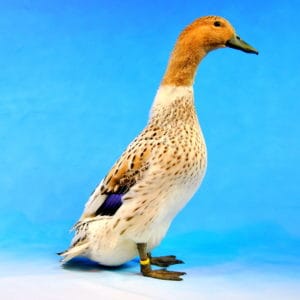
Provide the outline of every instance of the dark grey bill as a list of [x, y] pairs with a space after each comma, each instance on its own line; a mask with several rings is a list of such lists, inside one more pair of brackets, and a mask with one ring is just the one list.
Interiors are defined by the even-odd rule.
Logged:
[[237, 36], [234, 36], [226, 42], [226, 46], [232, 48], [243, 51], [244, 52], [249, 53], [253, 53], [258, 55], [259, 52], [254, 48], [250, 45], [248, 44]]

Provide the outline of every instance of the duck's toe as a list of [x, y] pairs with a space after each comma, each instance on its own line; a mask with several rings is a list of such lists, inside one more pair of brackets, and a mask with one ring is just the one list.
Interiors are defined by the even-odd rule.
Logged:
[[183, 261], [176, 258], [176, 256], [172, 255], [168, 255], [170, 256], [166, 256], [152, 257], [150, 255], [150, 261], [151, 265], [154, 265], [162, 267], [167, 267], [171, 265], [177, 264], [181, 264], [184, 263]]
[[169, 271], [165, 269], [161, 269], [157, 270], [151, 270], [141, 273], [144, 275], [142, 276], [150, 277], [163, 280], [167, 280], [180, 281], [184, 279], [180, 277], [186, 274], [185, 272]]

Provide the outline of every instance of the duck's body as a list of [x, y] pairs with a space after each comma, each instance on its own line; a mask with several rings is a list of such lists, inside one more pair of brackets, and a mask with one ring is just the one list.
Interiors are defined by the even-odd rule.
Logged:
[[[79, 245], [84, 245], [85, 250], [82, 254], [105, 265], [119, 265], [130, 260], [138, 255], [136, 244], [147, 240], [147, 250], [150, 251], [157, 246], [165, 235], [170, 224], [175, 216], [192, 196], [198, 187], [204, 175], [206, 167], [206, 148], [194, 108], [193, 91], [191, 87], [177, 87], [163, 86], [158, 91], [147, 127], [142, 132], [129, 146], [115, 166], [116, 168], [120, 162], [126, 165], [126, 169], [134, 172], [134, 164], [138, 165], [140, 173], [135, 175], [137, 177], [136, 182], [122, 197], [122, 206], [111, 216], [106, 215], [89, 218], [82, 217], [76, 228], [78, 233], [74, 239], [73, 244], [77, 242], [77, 238], [83, 234], [84, 238]], [[87, 209], [99, 200], [99, 187], [93, 194], [88, 202]], [[168, 105], [164, 102], [168, 98]]]
[[[151, 258], [149, 252], [160, 243], [177, 213], [183, 208], [193, 195], [199, 186], [205, 173], [207, 159], [205, 142], [200, 127], [194, 106], [193, 83], [197, 66], [203, 57], [211, 50], [221, 47], [225, 47], [225, 42], [235, 38], [235, 47], [247, 52], [256, 52], [253, 48], [236, 38], [233, 28], [227, 21], [219, 17], [205, 17], [195, 21], [183, 31], [177, 42], [161, 85], [154, 100], [148, 124], [138, 137], [132, 142], [91, 196], [79, 221], [75, 226], [76, 234], [69, 249], [61, 254], [66, 261], [76, 256], [85, 256], [104, 265], [114, 266], [122, 264], [139, 255], [141, 259], [141, 270], [143, 275], [163, 279], [180, 280], [181, 272], [172, 272], [165, 270], [151, 270], [151, 264], [165, 266], [182, 262], [173, 257]], [[214, 37], [210, 36], [209, 30], [212, 26], [221, 27], [216, 22], [221, 23], [227, 36], [223, 38], [220, 29], [215, 28]]]

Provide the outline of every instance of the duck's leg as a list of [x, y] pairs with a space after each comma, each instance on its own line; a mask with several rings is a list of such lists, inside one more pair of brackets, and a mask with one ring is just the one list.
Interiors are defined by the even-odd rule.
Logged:
[[166, 269], [152, 270], [151, 265], [151, 259], [148, 255], [147, 250], [147, 244], [145, 243], [138, 243], [137, 246], [140, 258], [140, 266], [141, 272], [143, 276], [155, 278], [165, 280], [172, 280], [179, 281], [183, 279], [179, 276], [181, 276], [187, 273], [184, 272], [167, 271]]
[[172, 255], [166, 256], [152, 257], [151, 253], [148, 253], [148, 258], [149, 256], [151, 265], [154, 265], [162, 267], [167, 267], [171, 265], [177, 264], [181, 264], [185, 263], [183, 261], [176, 258], [176, 256]]

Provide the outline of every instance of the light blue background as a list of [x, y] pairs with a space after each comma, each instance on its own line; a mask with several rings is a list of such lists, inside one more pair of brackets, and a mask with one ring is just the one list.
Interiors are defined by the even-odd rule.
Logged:
[[89, 195], [127, 145], [140, 131], [147, 122], [148, 112], [166, 66], [169, 55], [180, 30], [196, 18], [205, 15], [221, 15], [229, 19], [241, 37], [260, 51], [259, 57], [230, 49], [219, 50], [208, 55], [200, 66], [195, 85], [196, 106], [207, 143], [209, 158], [207, 175], [200, 190], [175, 220], [158, 253], [166, 249], [186, 260], [195, 259], [195, 264], [211, 264], [245, 259], [249, 264], [268, 263], [294, 268], [299, 265], [300, 241], [299, 194], [299, 35], [299, 3], [291, 1], [43, 1], [0, 1], [0, 246], [3, 253], [14, 253], [16, 257], [25, 257], [31, 252], [48, 257], [68, 246], [71, 236], [68, 231], [80, 214]]

